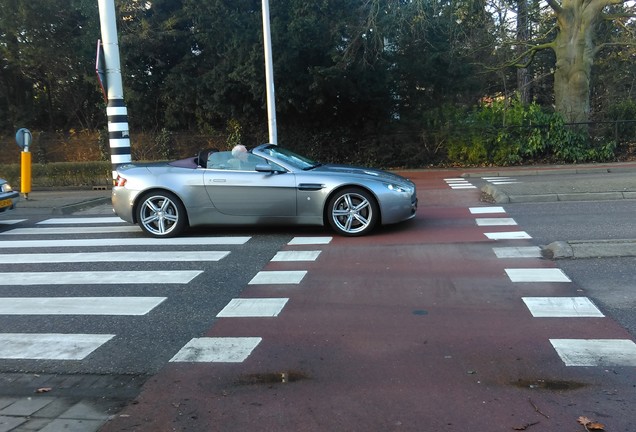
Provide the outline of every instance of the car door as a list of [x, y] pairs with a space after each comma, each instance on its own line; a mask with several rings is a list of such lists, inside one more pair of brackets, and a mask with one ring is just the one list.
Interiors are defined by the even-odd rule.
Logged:
[[[290, 172], [258, 172], [253, 168], [232, 169], [227, 166], [207, 169], [204, 175], [205, 187], [211, 201], [218, 211], [227, 215], [269, 217], [294, 217], [297, 213], [296, 197], [297, 193], [295, 175]], [[266, 160], [250, 154], [254, 166], [260, 163], [266, 164]]]

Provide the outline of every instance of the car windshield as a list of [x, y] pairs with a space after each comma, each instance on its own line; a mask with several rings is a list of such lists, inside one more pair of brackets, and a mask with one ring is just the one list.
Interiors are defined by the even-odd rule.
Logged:
[[272, 145], [262, 150], [264, 153], [287, 164], [299, 169], [306, 170], [313, 168], [320, 165], [320, 164], [306, 157], [297, 154], [291, 151], [284, 148], [278, 146]]

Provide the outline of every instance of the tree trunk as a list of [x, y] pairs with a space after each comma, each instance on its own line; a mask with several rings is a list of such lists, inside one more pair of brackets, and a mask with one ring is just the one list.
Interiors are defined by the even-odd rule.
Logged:
[[568, 123], [588, 122], [590, 106], [590, 93], [591, 71], [595, 49], [593, 37], [598, 18], [602, 9], [606, 4], [605, 2], [591, 0], [564, 0], [562, 7], [556, 11], [559, 31], [555, 41], [556, 67], [554, 78], [555, 104], [556, 111], [562, 114]]
[[[530, 31], [528, 23], [528, 0], [517, 0], [517, 45], [517, 51], [523, 53], [526, 49], [525, 44], [530, 40]], [[530, 73], [528, 67], [517, 68], [517, 88], [519, 93], [520, 101], [524, 106], [528, 106], [532, 100], [530, 81]], [[525, 63], [527, 59], [521, 59], [521, 61]]]

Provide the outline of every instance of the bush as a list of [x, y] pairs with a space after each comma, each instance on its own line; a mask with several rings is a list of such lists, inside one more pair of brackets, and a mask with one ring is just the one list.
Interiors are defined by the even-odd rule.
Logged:
[[[54, 187], [79, 187], [108, 186], [112, 185], [112, 180], [111, 163], [104, 161], [99, 161], [95, 162], [64, 162], [32, 165], [32, 189]], [[8, 164], [4, 165], [0, 165], [0, 174], [9, 181], [16, 189], [20, 183], [21, 168], [19, 164]]]
[[526, 107], [517, 99], [510, 100], [494, 100], [483, 103], [467, 114], [458, 123], [457, 132], [448, 135], [447, 158], [452, 165], [498, 165], [502, 166], [540, 162], [574, 163], [612, 160], [616, 146], [615, 141], [597, 142], [589, 139], [585, 126], [568, 126], [559, 114], [544, 112], [536, 103]]

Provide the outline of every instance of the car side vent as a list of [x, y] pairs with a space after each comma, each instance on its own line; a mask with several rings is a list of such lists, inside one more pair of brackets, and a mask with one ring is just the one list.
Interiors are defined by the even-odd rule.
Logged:
[[325, 187], [324, 184], [304, 183], [302, 183], [298, 185], [298, 189], [301, 191], [317, 191], [322, 189]]

